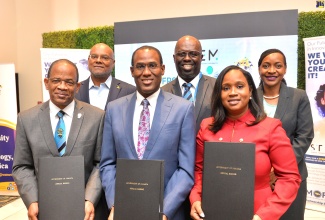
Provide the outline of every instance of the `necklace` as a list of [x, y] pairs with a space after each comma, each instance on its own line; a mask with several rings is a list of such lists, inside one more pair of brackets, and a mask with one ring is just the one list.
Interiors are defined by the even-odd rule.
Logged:
[[279, 94], [275, 96], [267, 96], [263, 95], [264, 98], [267, 99], [275, 99], [279, 97]]

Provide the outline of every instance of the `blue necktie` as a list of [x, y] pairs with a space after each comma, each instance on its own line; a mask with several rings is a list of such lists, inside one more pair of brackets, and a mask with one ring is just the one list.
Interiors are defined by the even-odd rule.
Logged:
[[65, 125], [63, 119], [63, 117], [65, 113], [62, 110], [58, 112], [57, 115], [59, 118], [59, 119], [58, 123], [56, 127], [55, 134], [54, 138], [60, 155], [61, 156], [65, 153], [66, 149], [66, 134]]
[[190, 89], [192, 86], [192, 84], [190, 83], [184, 83], [183, 85], [184, 89], [183, 98], [184, 98], [192, 102], [193, 104], [194, 100]]

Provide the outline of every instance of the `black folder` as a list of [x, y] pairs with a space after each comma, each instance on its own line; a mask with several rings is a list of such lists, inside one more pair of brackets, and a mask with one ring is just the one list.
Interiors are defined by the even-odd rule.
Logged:
[[203, 181], [202, 192], [202, 208], [207, 220], [217, 220], [215, 219], [226, 220], [230, 219], [233, 220], [252, 219], [254, 212], [254, 194], [255, 172], [255, 144], [251, 143], [215, 142], [205, 142], [204, 149]]
[[114, 220], [158, 220], [162, 219], [163, 207], [164, 183], [164, 161], [160, 160], [139, 160], [117, 159], [115, 193], [114, 210]]
[[49, 157], [39, 158], [38, 188], [39, 220], [76, 219], [74, 220], [84, 219], [85, 213], [85, 188], [84, 165], [84, 156], [70, 156], [68, 157]]

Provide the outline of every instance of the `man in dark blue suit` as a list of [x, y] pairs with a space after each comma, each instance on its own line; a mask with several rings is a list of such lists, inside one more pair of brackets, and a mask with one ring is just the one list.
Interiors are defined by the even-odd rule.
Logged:
[[[112, 208], [109, 219], [113, 219], [114, 209], [116, 162], [117, 158], [160, 160], [165, 160], [164, 189], [164, 197], [163, 220], [181, 220], [186, 219], [183, 207], [183, 203], [187, 197], [194, 183], [195, 139], [195, 131], [194, 108], [192, 103], [182, 98], [161, 90], [160, 87], [161, 80], [165, 70], [159, 49], [149, 46], [144, 46], [137, 49], [132, 55], [131, 68], [131, 72], [136, 84], [137, 91], [134, 93], [109, 103], [107, 107], [104, 125], [103, 138], [100, 167], [100, 173], [108, 207]], [[150, 125], [149, 137], [144, 152], [139, 154], [138, 150], [140, 139], [138, 136], [138, 130], [143, 99], [149, 101]]]
[[111, 73], [114, 67], [115, 63], [113, 50], [107, 45], [103, 43], [98, 43], [93, 46], [90, 51], [90, 54], [88, 58], [88, 68], [91, 74], [89, 78], [81, 82], [80, 90], [75, 96], [76, 99], [80, 100], [105, 110], [107, 103], [116, 99], [132, 93], [136, 90], [134, 86], [112, 77]]

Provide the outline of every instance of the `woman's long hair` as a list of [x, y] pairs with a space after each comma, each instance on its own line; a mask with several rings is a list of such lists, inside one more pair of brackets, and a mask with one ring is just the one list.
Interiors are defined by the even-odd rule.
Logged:
[[209, 130], [215, 133], [220, 130], [224, 123], [227, 117], [227, 113], [222, 103], [221, 93], [222, 91], [222, 85], [224, 77], [229, 71], [234, 70], [238, 70], [242, 72], [245, 77], [247, 81], [252, 94], [251, 98], [248, 104], [251, 112], [256, 119], [247, 125], [251, 126], [257, 124], [261, 121], [266, 117], [263, 107], [258, 98], [257, 92], [254, 81], [250, 73], [235, 65], [231, 65], [222, 70], [218, 76], [213, 89], [211, 103], [211, 115], [214, 119], [212, 124], [210, 125]]

